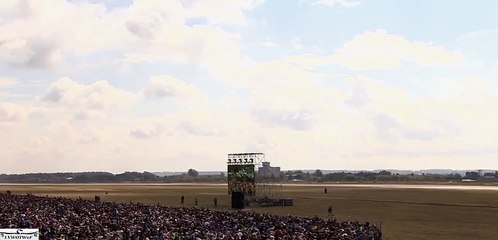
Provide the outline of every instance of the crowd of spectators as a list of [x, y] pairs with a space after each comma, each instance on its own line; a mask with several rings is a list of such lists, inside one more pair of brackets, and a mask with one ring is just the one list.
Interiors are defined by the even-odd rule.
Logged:
[[381, 238], [381, 233], [376, 227], [368, 223], [350, 222], [340, 222], [332, 219], [312, 218], [292, 216], [280, 216], [256, 213], [248, 211], [219, 211], [200, 208], [169, 207], [157, 205], [146, 205], [139, 203], [126, 203], [102, 202], [90, 200], [29, 195], [21, 195], [0, 193], [0, 228], [38, 228], [40, 232], [40, 239], [175, 239], [315, 239], [348, 240], [377, 240]]

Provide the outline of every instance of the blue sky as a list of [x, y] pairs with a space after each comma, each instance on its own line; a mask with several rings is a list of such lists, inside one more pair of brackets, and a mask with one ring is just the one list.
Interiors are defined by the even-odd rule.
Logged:
[[381, 1], [315, 0], [278, 1], [251, 0], [216, 1], [182, 0], [89, 1], [70, 0], [37, 1], [8, 0], [0, 2], [0, 145], [0, 157], [7, 162], [4, 172], [83, 171], [181, 171], [192, 167], [202, 170], [223, 170], [226, 154], [234, 152], [266, 152], [269, 161], [286, 168], [352, 169], [497, 168], [498, 113], [498, 59], [497, 55], [498, 27], [497, 3], [492, 1]]

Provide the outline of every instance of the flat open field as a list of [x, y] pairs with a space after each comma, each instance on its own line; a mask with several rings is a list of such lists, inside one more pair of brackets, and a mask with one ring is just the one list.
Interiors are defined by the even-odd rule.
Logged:
[[[328, 194], [324, 194], [323, 190], [324, 186], [314, 185], [284, 185], [283, 190], [283, 196], [295, 199], [293, 207], [284, 207], [253, 208], [254, 211], [307, 216], [315, 216], [326, 217], [328, 205], [333, 205], [334, 213], [339, 220], [359, 220], [381, 225], [385, 239], [446, 239], [450, 240], [465, 239], [498, 239], [498, 191], [491, 189], [472, 190], [468, 189], [431, 189], [390, 187], [346, 186], [334, 185], [328, 187]], [[104, 201], [133, 202], [179, 206], [181, 194], [185, 196], [185, 205], [192, 206], [196, 197], [199, 201], [199, 206], [213, 208], [213, 197], [218, 198], [219, 209], [229, 208], [229, 197], [226, 185], [203, 184], [197, 185], [145, 184], [66, 184], [46, 185], [42, 184], [32, 185], [9, 185], [5, 184], [0, 186], [2, 192], [9, 190], [17, 194], [31, 193], [39, 195], [46, 195], [89, 198], [99, 195]]]

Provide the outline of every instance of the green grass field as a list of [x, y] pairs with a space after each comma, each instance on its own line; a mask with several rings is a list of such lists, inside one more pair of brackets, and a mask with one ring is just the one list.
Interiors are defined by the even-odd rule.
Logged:
[[[341, 220], [351, 220], [368, 221], [381, 226], [385, 239], [446, 239], [450, 240], [465, 239], [498, 239], [498, 191], [454, 190], [402, 189], [386, 189], [328, 186], [328, 194], [323, 194], [323, 186], [283, 186], [283, 196], [295, 199], [293, 207], [279, 207], [251, 208], [255, 211], [286, 215], [317, 216], [326, 217], [328, 205], [333, 205], [335, 215]], [[39, 195], [91, 198], [98, 194], [105, 201], [128, 202], [141, 202], [149, 204], [157, 204], [179, 206], [181, 194], [185, 196], [185, 206], [192, 206], [196, 197], [199, 201], [199, 206], [213, 208], [213, 197], [218, 198], [219, 209], [229, 208], [229, 197], [226, 186], [218, 185], [163, 185], [141, 184], [86, 184], [75, 185], [62, 184], [58, 185], [0, 185], [0, 192], [8, 190], [18, 194], [31, 193]]]

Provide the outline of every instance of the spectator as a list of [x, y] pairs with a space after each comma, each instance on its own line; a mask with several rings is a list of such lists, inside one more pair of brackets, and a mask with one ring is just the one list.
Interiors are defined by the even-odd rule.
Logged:
[[23, 227], [40, 229], [40, 239], [190, 239], [312, 239], [323, 239], [346, 240], [360, 239], [381, 240], [381, 232], [373, 225], [367, 223], [351, 222], [339, 222], [333, 219], [310, 218], [293, 216], [279, 216], [241, 211], [217, 211], [200, 208], [178, 208], [155, 205], [147, 205], [139, 203], [128, 203], [98, 202], [90, 200], [47, 197], [31, 195], [20, 195], [0, 193], [0, 228], [14, 228]]

